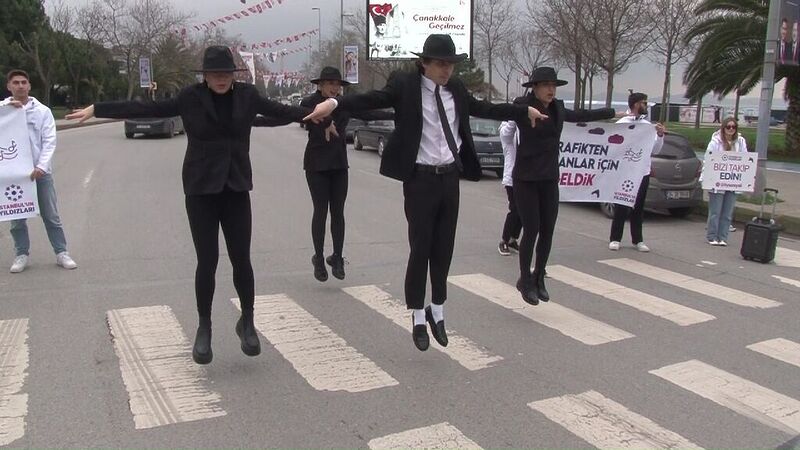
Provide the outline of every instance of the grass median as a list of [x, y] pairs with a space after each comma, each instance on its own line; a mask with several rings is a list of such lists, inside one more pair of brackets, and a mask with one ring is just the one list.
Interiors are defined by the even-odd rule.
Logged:
[[[665, 124], [670, 132], [686, 136], [693, 148], [700, 151], [705, 151], [713, 133], [719, 129], [719, 126], [703, 125], [697, 129], [691, 124], [670, 123]], [[786, 153], [785, 138], [786, 133], [785, 128], [771, 128], [769, 133], [768, 154], [768, 160], [777, 161], [800, 163], [800, 155], [791, 155]], [[757, 128], [743, 126], [738, 130], [746, 140], [749, 151], [755, 151]]]

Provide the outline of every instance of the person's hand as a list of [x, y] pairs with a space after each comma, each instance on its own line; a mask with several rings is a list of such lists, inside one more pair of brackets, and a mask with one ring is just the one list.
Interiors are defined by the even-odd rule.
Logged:
[[656, 123], [655, 126], [656, 131], [658, 136], [661, 137], [663, 137], [666, 132], [666, 128], [665, 127], [662, 123]]
[[325, 129], [325, 137], [328, 142], [331, 140], [331, 136], [338, 138], [339, 136], [335, 126], [335, 123], [332, 121], [330, 125]]
[[20, 101], [16, 100], [11, 100], [5, 105], [13, 106], [17, 108], [21, 108], [24, 106]]
[[46, 173], [45, 171], [37, 167], [33, 171], [30, 176], [31, 181], [34, 181], [44, 176]]
[[547, 119], [550, 117], [540, 112], [535, 108], [529, 106], [528, 109], [528, 116], [530, 120], [531, 124], [531, 128], [536, 126], [536, 120], [538, 119], [542, 120]]
[[336, 102], [330, 99], [317, 104], [311, 114], [310, 114], [303, 118], [303, 121], [311, 121], [318, 124], [325, 118], [331, 114], [336, 107]]
[[634, 114], [629, 114], [625, 111], [618, 111], [620, 112], [615, 112], [615, 116], [614, 117], [618, 119], [621, 118], [626, 117]]
[[69, 120], [77, 120], [81, 123], [93, 117], [94, 117], [94, 105], [91, 105], [83, 109], [79, 109], [75, 110], [71, 113], [66, 115], [65, 118]]

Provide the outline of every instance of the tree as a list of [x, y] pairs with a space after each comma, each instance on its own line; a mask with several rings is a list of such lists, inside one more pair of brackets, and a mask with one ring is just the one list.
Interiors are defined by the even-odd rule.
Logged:
[[25, 35], [21, 35], [20, 41], [14, 44], [26, 57], [32, 65], [34, 72], [41, 83], [41, 100], [45, 105], [50, 105], [50, 100], [53, 74], [56, 69], [56, 65], [58, 61], [57, 55], [56, 38], [55, 33], [51, 30], [49, 24], [43, 23], [40, 28]]
[[453, 76], [461, 80], [469, 91], [475, 93], [489, 91], [484, 84], [484, 74], [483, 70], [477, 67], [474, 59], [468, 59], [456, 64], [454, 69]]
[[[494, 60], [500, 48], [509, 42], [518, 26], [516, 22], [517, 13], [509, 0], [477, 0], [474, 22], [475, 27], [474, 31], [479, 48], [483, 52], [487, 62], [488, 84], [492, 86]], [[491, 89], [489, 89], [487, 100], [491, 100]]]

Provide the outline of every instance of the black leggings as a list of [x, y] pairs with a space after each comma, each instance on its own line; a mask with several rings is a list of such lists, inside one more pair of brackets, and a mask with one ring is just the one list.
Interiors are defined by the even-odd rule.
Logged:
[[215, 287], [215, 275], [219, 254], [218, 236], [221, 225], [233, 271], [233, 282], [240, 300], [241, 308], [244, 314], [252, 314], [254, 302], [254, 277], [250, 257], [250, 249], [252, 229], [251, 221], [252, 217], [249, 192], [237, 192], [225, 191], [217, 194], [186, 195], [186, 208], [197, 257], [197, 265], [195, 277], [195, 292], [199, 316], [210, 318]]
[[331, 217], [331, 232], [333, 244], [333, 253], [342, 256], [345, 231], [344, 207], [348, 188], [348, 169], [339, 169], [338, 170], [316, 171], [306, 171], [306, 177], [313, 203], [312, 232], [313, 243], [316, 255], [322, 256], [324, 251], [324, 239], [326, 222], [329, 208]]
[[519, 257], [520, 273], [523, 278], [530, 276], [530, 269], [533, 255], [534, 245], [536, 243], [536, 254], [535, 271], [540, 272], [544, 270], [551, 250], [559, 204], [559, 193], [558, 180], [548, 180], [526, 181], [514, 179], [513, 190], [518, 212], [522, 221], [523, 234], [520, 244]]

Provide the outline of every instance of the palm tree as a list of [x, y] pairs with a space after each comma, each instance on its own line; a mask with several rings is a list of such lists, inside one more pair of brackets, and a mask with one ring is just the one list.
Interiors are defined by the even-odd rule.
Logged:
[[[710, 92], [721, 98], [733, 92], [743, 96], [752, 90], [760, 80], [764, 56], [769, 0], [703, 0], [694, 12], [705, 17], [686, 34], [685, 41], [700, 40], [698, 48], [684, 75], [684, 82], [687, 86], [686, 97], [695, 102]], [[786, 136], [786, 154], [800, 155], [800, 67], [780, 66], [776, 70], [775, 80], [787, 79], [784, 95], [788, 100]]]

